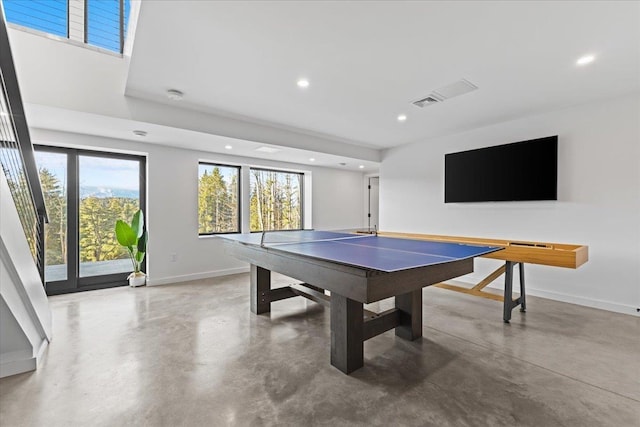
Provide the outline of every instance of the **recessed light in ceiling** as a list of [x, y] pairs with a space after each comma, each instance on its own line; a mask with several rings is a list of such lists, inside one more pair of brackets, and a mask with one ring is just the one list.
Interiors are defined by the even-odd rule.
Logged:
[[256, 151], [264, 153], [273, 154], [281, 151], [280, 149], [272, 147], [264, 146], [263, 146], [256, 149], [254, 150]]
[[576, 62], [577, 65], [581, 66], [586, 65], [594, 61], [595, 60], [595, 56], [591, 55], [587, 55], [580, 57]]
[[133, 130], [133, 134], [138, 137], [145, 137], [147, 134], [147, 132], [143, 130]]
[[364, 165], [359, 165], [359, 168], [362, 169], [364, 168]]
[[397, 120], [400, 122], [405, 122], [407, 120], [407, 116], [403, 114], [401, 114], [397, 116]]
[[225, 145], [225, 146], [224, 148], [228, 150], [231, 150], [233, 147], [230, 145]]
[[301, 88], [305, 88], [309, 87], [309, 81], [306, 79], [302, 78], [297, 81], [297, 86]]
[[315, 158], [309, 158], [310, 163], [311, 162], [315, 162]]
[[182, 100], [184, 95], [184, 93], [178, 90], [174, 89], [171, 89], [167, 90], [167, 97], [172, 100], [177, 101]]

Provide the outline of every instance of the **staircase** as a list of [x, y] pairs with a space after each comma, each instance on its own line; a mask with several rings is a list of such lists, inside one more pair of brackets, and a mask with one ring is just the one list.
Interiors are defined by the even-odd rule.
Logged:
[[52, 325], [51, 312], [44, 287], [44, 256], [43, 227], [47, 219], [43, 196], [41, 188], [11, 52], [4, 13], [0, 8], [1, 19], [0, 27], [0, 161], [2, 168], [0, 175], [0, 378], [37, 369], [38, 364], [52, 336]]

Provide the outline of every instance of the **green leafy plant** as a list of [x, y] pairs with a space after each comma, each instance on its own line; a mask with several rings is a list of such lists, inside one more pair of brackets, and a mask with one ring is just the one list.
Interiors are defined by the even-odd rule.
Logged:
[[127, 248], [129, 252], [133, 265], [134, 271], [134, 275], [140, 275], [141, 266], [145, 256], [147, 241], [147, 232], [144, 225], [144, 214], [140, 209], [133, 214], [131, 225], [122, 220], [117, 220], [115, 227], [116, 238], [119, 244]]

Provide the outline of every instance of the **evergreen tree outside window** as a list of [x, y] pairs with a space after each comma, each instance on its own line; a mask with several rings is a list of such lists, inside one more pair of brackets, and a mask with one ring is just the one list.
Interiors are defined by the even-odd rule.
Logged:
[[302, 199], [304, 174], [300, 173], [253, 168], [250, 168], [250, 231], [299, 230], [303, 228], [303, 212]]
[[225, 165], [205, 163], [199, 163], [198, 212], [199, 235], [240, 232], [240, 205], [239, 201], [240, 189], [240, 167]]
[[83, 149], [42, 146], [35, 145], [35, 157], [49, 220], [44, 229], [44, 249], [46, 291], [48, 295], [126, 285], [131, 266], [126, 249], [119, 245], [115, 236], [115, 222], [119, 219], [128, 220], [140, 208], [146, 209], [145, 178], [146, 158], [137, 155], [91, 151]]

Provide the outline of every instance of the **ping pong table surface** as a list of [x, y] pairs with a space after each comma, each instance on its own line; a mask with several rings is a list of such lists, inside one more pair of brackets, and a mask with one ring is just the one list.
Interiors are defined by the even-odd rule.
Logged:
[[370, 234], [362, 235], [341, 232], [310, 230], [296, 230], [261, 233], [222, 235], [223, 238], [250, 245], [259, 246], [287, 253], [309, 257], [351, 266], [390, 273], [420, 267], [439, 264], [481, 256], [502, 248], [487, 246], [478, 246], [456, 243], [414, 240], [384, 237]]

